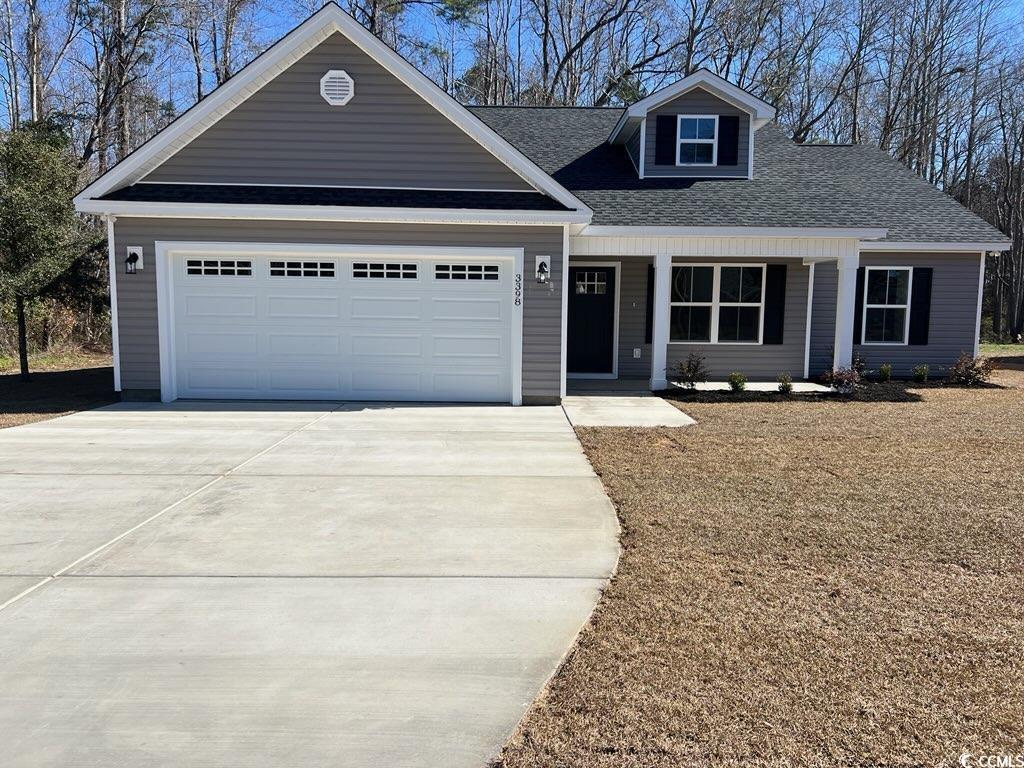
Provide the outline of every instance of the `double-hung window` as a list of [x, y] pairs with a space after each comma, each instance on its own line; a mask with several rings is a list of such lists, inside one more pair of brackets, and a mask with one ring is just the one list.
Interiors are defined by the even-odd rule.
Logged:
[[679, 115], [678, 121], [676, 165], [680, 166], [693, 165], [716, 165], [717, 158], [718, 116]]
[[909, 326], [912, 269], [904, 267], [866, 267], [865, 272], [865, 287], [863, 301], [863, 333], [862, 344], [890, 344], [903, 345], [907, 343]]
[[765, 265], [696, 265], [673, 265], [672, 272], [670, 322], [670, 343], [734, 343], [761, 344], [763, 335]]

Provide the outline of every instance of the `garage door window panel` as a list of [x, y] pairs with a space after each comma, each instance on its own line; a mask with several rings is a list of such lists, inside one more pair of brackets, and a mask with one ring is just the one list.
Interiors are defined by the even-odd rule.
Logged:
[[413, 263], [377, 262], [354, 262], [353, 267], [353, 278], [360, 279], [396, 279], [400, 280], [417, 279], [418, 275], [418, 265]]
[[332, 278], [336, 275], [336, 262], [304, 261], [283, 261], [271, 260], [269, 269], [271, 277]]
[[468, 280], [477, 281], [499, 281], [500, 271], [499, 265], [487, 264], [455, 263], [457, 264], [435, 264], [435, 279], [442, 280], [464, 281]]
[[186, 264], [186, 275], [208, 277], [214, 276], [237, 277], [252, 277], [252, 262], [248, 260], [226, 259], [187, 259]]

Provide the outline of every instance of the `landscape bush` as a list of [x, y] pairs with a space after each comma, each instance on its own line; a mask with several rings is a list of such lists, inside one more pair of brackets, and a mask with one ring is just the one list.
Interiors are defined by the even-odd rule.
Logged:
[[785, 395], [790, 395], [793, 391], [793, 380], [791, 375], [787, 372], [782, 372], [777, 376], [778, 388], [779, 392]]
[[879, 366], [878, 376], [879, 382], [888, 382], [892, 380], [892, 363], [884, 363]]
[[928, 364], [920, 364], [913, 367], [912, 372], [912, 378], [915, 383], [926, 383], [929, 378], [929, 368]]
[[689, 354], [686, 360], [678, 363], [674, 370], [674, 380], [685, 389], [691, 390], [695, 389], [698, 383], [705, 383], [708, 379], [711, 371], [706, 367], [704, 355], [695, 352]]
[[825, 373], [822, 377], [823, 383], [835, 389], [842, 394], [851, 394], [861, 385], [862, 381], [861, 373], [854, 367], [841, 367]]
[[745, 375], [736, 371], [732, 371], [728, 377], [728, 381], [730, 388], [733, 392], [741, 392], [746, 389], [747, 379]]
[[949, 370], [947, 377], [947, 382], [955, 386], [972, 387], [981, 386], [989, 381], [994, 370], [994, 366], [991, 360], [985, 357], [976, 357], [964, 352], [954, 363]]

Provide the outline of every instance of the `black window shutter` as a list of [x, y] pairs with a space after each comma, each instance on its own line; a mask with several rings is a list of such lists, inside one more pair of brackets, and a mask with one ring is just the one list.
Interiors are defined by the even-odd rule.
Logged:
[[738, 160], [739, 117], [724, 115], [719, 117], [718, 124], [718, 141], [717, 166], [737, 166]]
[[648, 265], [647, 276], [646, 301], [645, 336], [645, 343], [649, 344], [652, 343], [653, 324], [654, 296], [654, 276], [655, 270], [653, 265]]
[[676, 151], [678, 120], [677, 115], [658, 115], [656, 119], [655, 156], [655, 165], [668, 165], [675, 166], [677, 155]]
[[865, 267], [859, 267], [857, 271], [856, 281], [855, 296], [854, 325], [854, 336], [853, 343], [859, 346], [863, 337], [863, 304], [865, 285]]
[[928, 340], [932, 278], [933, 268], [914, 268], [912, 274], [912, 290], [910, 306], [909, 335], [908, 341], [910, 345], [928, 345]]
[[765, 307], [763, 344], [783, 344], [787, 266], [783, 265], [767, 265], [765, 280]]

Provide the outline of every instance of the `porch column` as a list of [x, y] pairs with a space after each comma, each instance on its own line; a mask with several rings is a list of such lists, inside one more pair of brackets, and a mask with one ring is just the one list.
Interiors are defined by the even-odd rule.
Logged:
[[838, 279], [837, 290], [833, 369], [851, 367], [853, 359], [854, 315], [855, 317], [857, 271], [859, 264], [859, 255], [840, 257], [837, 262]]
[[667, 346], [669, 338], [671, 269], [671, 254], [660, 254], [655, 257], [654, 264], [655, 271], [654, 278], [653, 318], [651, 353], [651, 368], [650, 389], [655, 390], [665, 389], [667, 385]]

